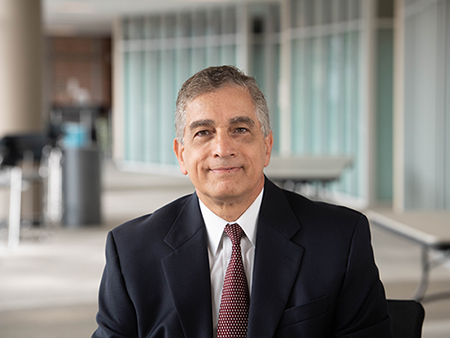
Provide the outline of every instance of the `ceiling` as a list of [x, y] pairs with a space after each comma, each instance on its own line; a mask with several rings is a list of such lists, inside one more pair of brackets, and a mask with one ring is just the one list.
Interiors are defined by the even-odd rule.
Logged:
[[204, 7], [218, 4], [250, 2], [260, 2], [266, 0], [41, 0], [43, 7], [43, 17], [46, 34], [51, 35], [63, 35], [67, 36], [82, 35], [107, 35], [111, 34], [112, 21], [118, 17], [132, 15], [137, 15], [155, 12], [160, 12], [191, 8], [200, 6]]

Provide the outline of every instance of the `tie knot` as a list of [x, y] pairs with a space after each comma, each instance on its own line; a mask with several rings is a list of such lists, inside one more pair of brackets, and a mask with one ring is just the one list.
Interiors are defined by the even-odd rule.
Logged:
[[227, 224], [224, 231], [227, 234], [231, 241], [233, 245], [240, 245], [240, 241], [243, 235], [243, 229], [236, 223], [232, 223], [234, 224]]

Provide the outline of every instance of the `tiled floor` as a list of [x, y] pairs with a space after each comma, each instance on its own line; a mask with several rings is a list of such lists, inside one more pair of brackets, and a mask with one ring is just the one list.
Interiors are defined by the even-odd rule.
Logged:
[[[182, 177], [166, 178], [141, 174], [122, 174], [110, 166], [106, 166], [104, 174], [104, 194], [102, 199], [104, 220], [103, 225], [77, 228], [60, 228], [52, 231], [49, 238], [43, 241], [34, 240], [28, 232], [17, 251], [8, 251], [2, 242], [0, 246], [0, 338], [72, 338], [89, 337], [96, 328], [95, 319], [97, 293], [104, 262], [104, 246], [107, 231], [126, 220], [154, 210], [158, 207], [184, 194], [190, 193], [194, 189], [189, 181]], [[377, 262], [389, 298], [410, 298], [414, 291], [420, 276], [420, 248], [375, 228], [373, 228], [373, 241]], [[423, 338], [438, 338], [450, 337], [450, 298], [423, 304], [427, 310]], [[443, 290], [450, 291], [450, 269], [443, 266], [433, 271], [430, 287], [431, 292]]]

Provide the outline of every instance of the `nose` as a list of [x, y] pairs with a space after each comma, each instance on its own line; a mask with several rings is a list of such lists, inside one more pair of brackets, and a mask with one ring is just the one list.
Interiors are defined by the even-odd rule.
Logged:
[[232, 139], [228, 133], [223, 132], [225, 133], [218, 132], [215, 138], [214, 143], [214, 147], [213, 151], [214, 153], [214, 157], [226, 158], [227, 157], [232, 157], [236, 156], [237, 153], [235, 145]]

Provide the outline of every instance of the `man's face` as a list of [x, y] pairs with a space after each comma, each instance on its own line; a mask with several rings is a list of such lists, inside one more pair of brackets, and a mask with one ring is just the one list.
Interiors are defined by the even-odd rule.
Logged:
[[184, 146], [174, 140], [174, 148], [183, 174], [188, 174], [196, 189], [198, 196], [207, 205], [212, 202], [216, 205], [238, 203], [248, 204], [252, 202], [260, 192], [264, 184], [263, 168], [269, 164], [273, 141], [272, 132], [264, 138], [250, 94], [243, 88], [228, 86], [213, 92], [201, 94], [186, 105], [186, 126], [184, 132]]

